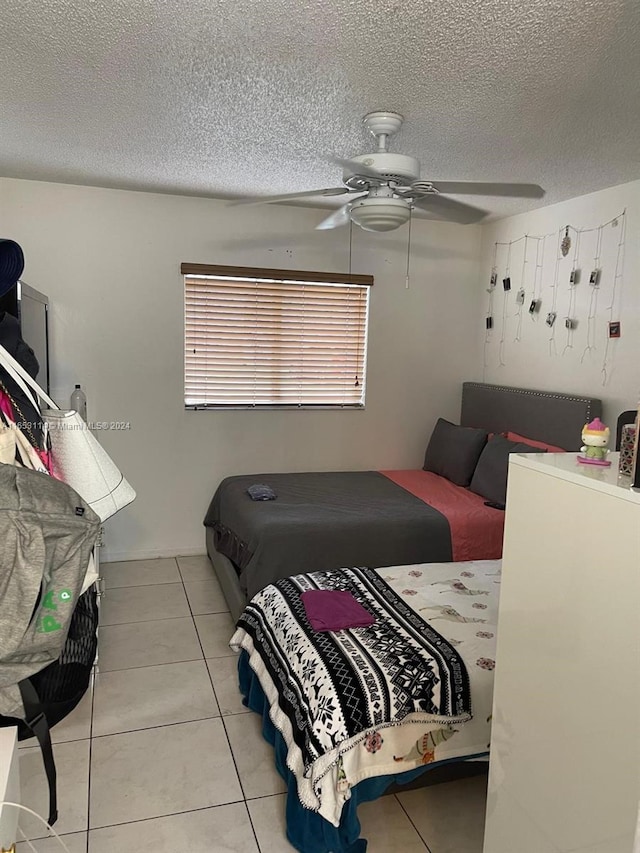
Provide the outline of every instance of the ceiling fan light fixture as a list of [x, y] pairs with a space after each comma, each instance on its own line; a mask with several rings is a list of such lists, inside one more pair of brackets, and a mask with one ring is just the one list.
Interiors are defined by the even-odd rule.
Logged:
[[410, 220], [412, 209], [426, 212], [432, 218], [464, 225], [478, 222], [488, 214], [487, 210], [450, 198], [449, 194], [490, 196], [538, 199], [544, 197], [544, 190], [539, 185], [520, 183], [422, 180], [420, 162], [414, 157], [389, 151], [389, 141], [400, 129], [403, 123], [403, 115], [390, 111], [376, 111], [367, 114], [363, 119], [365, 127], [372, 133], [377, 143], [375, 151], [347, 158], [334, 156], [329, 159], [336, 165], [342, 167], [342, 186], [277, 195], [238, 199], [231, 204], [259, 204], [277, 202], [285, 203], [301, 198], [346, 195], [346, 204], [316, 225], [316, 230], [330, 230], [353, 223], [369, 232], [384, 232], [397, 229]]
[[394, 230], [406, 223], [410, 216], [410, 206], [404, 199], [380, 197], [382, 198], [369, 197], [353, 202], [351, 208], [350, 215], [352, 222], [364, 230], [376, 232], [382, 232]]

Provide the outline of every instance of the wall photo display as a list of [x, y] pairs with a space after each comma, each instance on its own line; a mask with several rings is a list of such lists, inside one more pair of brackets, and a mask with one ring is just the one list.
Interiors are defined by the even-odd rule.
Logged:
[[[527, 370], [532, 362], [545, 358], [562, 360], [561, 372], [571, 365], [573, 377], [580, 373], [588, 382], [598, 381], [606, 387], [611, 379], [621, 339], [625, 333], [622, 298], [627, 217], [624, 211], [598, 225], [566, 224], [546, 234], [522, 234], [507, 241], [494, 242], [485, 324], [483, 380], [487, 381], [487, 371], [506, 367]], [[502, 280], [502, 292], [495, 285]]]

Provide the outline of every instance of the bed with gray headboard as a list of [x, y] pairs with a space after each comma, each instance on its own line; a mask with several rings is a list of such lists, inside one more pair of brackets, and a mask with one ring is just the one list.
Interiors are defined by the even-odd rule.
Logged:
[[[503, 514], [469, 489], [428, 471], [417, 470], [408, 472], [361, 471], [357, 472], [263, 473], [226, 478], [216, 490], [205, 519], [207, 550], [234, 619], [238, 618], [248, 600], [267, 584], [294, 574], [353, 566], [377, 567], [467, 559], [491, 559], [500, 556]], [[572, 395], [472, 382], [465, 382], [462, 389], [460, 425], [495, 434], [514, 433], [571, 451], [579, 448], [582, 425], [602, 413], [600, 400]], [[257, 483], [265, 483], [273, 488], [278, 497], [271, 501], [251, 501], [246, 488]]]
[[598, 399], [559, 393], [472, 382], [464, 382], [462, 392], [460, 425], [485, 428], [489, 433], [512, 432], [561, 447], [568, 451], [578, 450], [581, 443], [581, 431], [584, 424], [602, 415], [602, 402]]

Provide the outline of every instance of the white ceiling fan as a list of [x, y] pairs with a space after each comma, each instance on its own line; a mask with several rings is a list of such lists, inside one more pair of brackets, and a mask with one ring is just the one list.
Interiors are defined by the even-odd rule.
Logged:
[[377, 151], [348, 159], [332, 158], [332, 162], [343, 167], [343, 186], [282, 195], [246, 198], [233, 201], [232, 205], [271, 203], [314, 197], [349, 196], [347, 203], [321, 222], [316, 228], [322, 230], [337, 228], [352, 222], [365, 230], [380, 232], [394, 230], [407, 222], [414, 208], [425, 211], [435, 218], [462, 224], [478, 223], [488, 212], [449, 198], [447, 194], [468, 194], [534, 198], [541, 198], [545, 191], [536, 184], [507, 183], [458, 182], [420, 179], [420, 163], [415, 157], [389, 152], [388, 147], [389, 138], [399, 131], [404, 120], [400, 114], [380, 111], [367, 114], [362, 121], [377, 141]]

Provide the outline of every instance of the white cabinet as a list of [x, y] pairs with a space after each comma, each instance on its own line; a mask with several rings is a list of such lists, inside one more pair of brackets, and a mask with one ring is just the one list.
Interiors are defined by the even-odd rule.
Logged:
[[617, 484], [617, 454], [613, 454], [610, 469], [579, 465], [574, 454], [513, 455], [510, 462], [500, 607], [487, 818], [483, 853], [632, 853], [640, 798], [640, 494]]
[[[20, 791], [17, 742], [17, 730], [14, 726], [9, 728], [0, 728], [0, 803], [5, 802], [20, 803]], [[0, 806], [0, 850], [9, 850], [17, 839], [18, 810], [9, 806]]]

